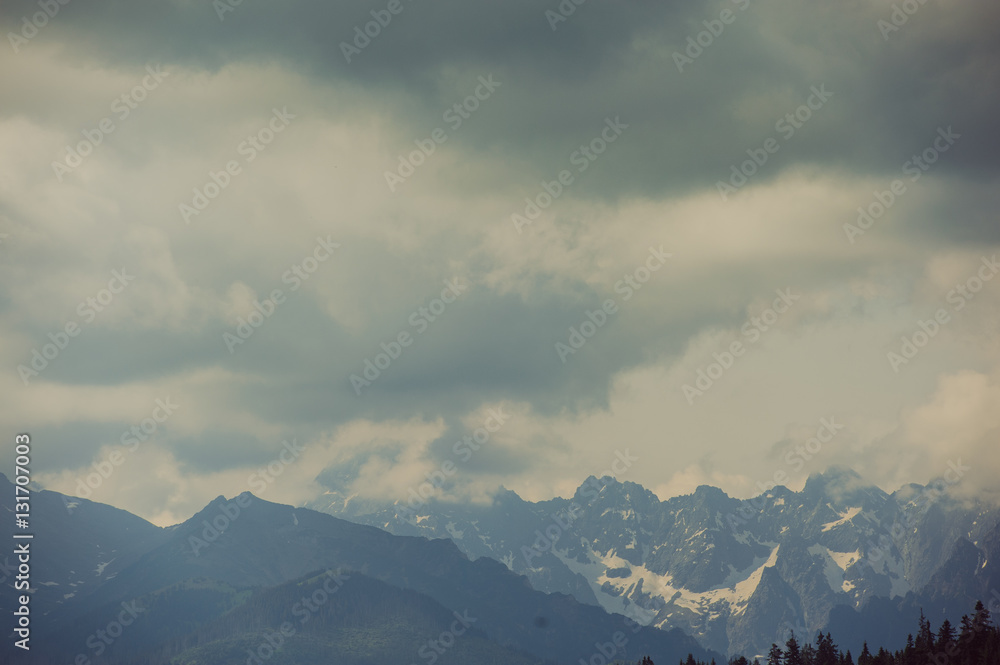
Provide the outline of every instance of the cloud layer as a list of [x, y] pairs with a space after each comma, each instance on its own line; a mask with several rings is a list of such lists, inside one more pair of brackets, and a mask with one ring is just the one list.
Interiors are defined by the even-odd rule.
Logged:
[[[501, 484], [534, 499], [567, 493], [626, 449], [641, 459], [628, 478], [670, 495], [710, 482], [743, 497], [782, 469], [794, 488], [832, 463], [852, 467], [887, 490], [942, 475], [957, 459], [976, 468], [962, 484], [970, 494], [996, 490], [1000, 379], [997, 338], [1000, 285], [988, 266], [997, 249], [1000, 10], [993, 3], [929, 0], [902, 20], [889, 2], [852, 2], [833, 9], [770, 2], [618, 3], [469, 3], [176, 2], [69, 2], [42, 23], [35, 2], [4, 2], [0, 18], [9, 51], [0, 66], [0, 355], [4, 429], [32, 432], [36, 478], [71, 494], [117, 450], [124, 460], [91, 488], [93, 496], [165, 523], [183, 518], [215, 495], [240, 493], [295, 440], [305, 448], [262, 494], [302, 502], [327, 488], [392, 500], [449, 461], [457, 467], [446, 488], [452, 496], [482, 498]], [[512, 415], [468, 460], [454, 447], [481, 426], [490, 408]], [[810, 458], [787, 455], [813, 437], [823, 418], [836, 418], [845, 428]], [[178, 408], [160, 422], [155, 401], [170, 398]], [[135, 426], [145, 438], [132, 451], [122, 441]]]

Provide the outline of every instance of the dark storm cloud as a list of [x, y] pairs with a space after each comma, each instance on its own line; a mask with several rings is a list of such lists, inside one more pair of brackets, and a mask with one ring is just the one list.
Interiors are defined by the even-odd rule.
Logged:
[[[477, 443], [474, 437], [475, 430], [482, 427], [482, 423], [474, 423], [475, 427], [467, 427], [459, 423], [452, 423], [441, 436], [430, 443], [428, 449], [428, 458], [438, 465], [443, 465], [449, 461], [462, 472], [444, 483], [446, 489], [469, 482], [473, 478], [465, 477], [487, 475], [500, 477], [519, 474], [531, 468], [535, 461], [521, 447], [517, 449], [506, 447], [493, 436], [481, 443]], [[509, 419], [514, 416], [510, 414], [502, 414]]]
[[[620, 309], [584, 346], [561, 362], [555, 343], [569, 344], [570, 328], [577, 328], [613, 294], [591, 292], [569, 300], [545, 299], [529, 304], [516, 295], [500, 296], [483, 288], [465, 295], [420, 335], [404, 320], [385, 334], [348, 335], [307, 302], [284, 311], [264, 325], [233, 354], [227, 354], [218, 333], [205, 340], [217, 353], [211, 362], [247, 379], [234, 385], [225, 399], [306, 439], [328, 426], [365, 416], [376, 420], [441, 416], [454, 421], [487, 401], [530, 402], [539, 414], [555, 414], [564, 410], [606, 405], [610, 380], [623, 369], [636, 366], [659, 354], [678, 355], [689, 337], [706, 325], [738, 322], [742, 314], [688, 303], [682, 284], [657, 307], [650, 301], [622, 302]], [[364, 374], [364, 361], [381, 353], [381, 341], [390, 341], [403, 329], [415, 335], [414, 342], [358, 396], [353, 389], [349, 377]], [[174, 453], [186, 464], [222, 464], [213, 454], [210, 461], [201, 447], [193, 444], [175, 447]], [[103, 353], [106, 373], [121, 362], [121, 372], [134, 360], [131, 353]], [[137, 337], [133, 342], [118, 340], [117, 348], [143, 349], [143, 338]], [[185, 358], [164, 358], [162, 371]], [[179, 402], [191, 397], [181, 393], [175, 396]]]
[[276, 454], [280, 449], [279, 443], [274, 441], [263, 441], [258, 437], [241, 432], [231, 432], [214, 429], [208, 429], [191, 436], [171, 436], [165, 442], [172, 450], [176, 459], [180, 462], [179, 469], [185, 473], [212, 473], [230, 468], [235, 464], [259, 465], [263, 466], [274, 460]]
[[928, 244], [948, 242], [960, 247], [975, 248], [1000, 243], [1000, 224], [997, 219], [997, 211], [1000, 207], [1000, 194], [993, 183], [974, 173], [971, 177], [961, 178], [953, 177], [946, 180], [947, 193], [930, 200], [907, 219], [907, 230], [920, 235], [922, 240]]
[[[101, 330], [82, 328], [78, 335], [69, 342], [66, 349], [50, 362], [39, 374], [39, 379], [71, 384], [84, 384], [98, 386], [117, 385], [133, 381], [163, 377], [170, 373], [198, 368], [213, 364], [218, 357], [219, 335], [208, 330], [196, 335], [160, 330]], [[47, 335], [52, 329], [37, 328], [31, 339], [38, 341], [25, 352], [22, 361], [27, 367], [32, 359], [31, 349], [50, 343]], [[29, 382], [37, 379], [29, 376]]]
[[[340, 46], [385, 5], [317, 2], [242, 3], [220, 21], [210, 3], [99, 2], [67, 5], [37, 39], [72, 39], [68, 51], [119, 64], [153, 61], [214, 70], [228, 63], [282, 61], [334, 86], [341, 81], [405, 94], [409, 101], [394, 110], [417, 138], [439, 123], [442, 112], [470, 91], [476, 75], [495, 74], [505, 87], [490, 103], [488, 122], [471, 122], [461, 138], [465, 150], [508, 152], [526, 184], [555, 175], [575, 147], [591, 140], [609, 115], [630, 124], [628, 136], [602, 159], [601, 176], [576, 189], [575, 196], [611, 197], [676, 193], [693, 187], [709, 189], [769, 137], [778, 137], [774, 124], [805, 102], [812, 86], [826, 85], [835, 95], [760, 170], [756, 182], [766, 182], [796, 164], [819, 164], [859, 175], [892, 172], [930, 139], [939, 126], [951, 126], [966, 139], [937, 169], [942, 173], [996, 172], [1000, 135], [993, 130], [1000, 86], [999, 8], [985, 1], [948, 6], [926, 3], [897, 31], [883, 38], [876, 21], [889, 18], [892, 7], [855, 2], [830, 8], [772, 2], [669, 3], [586, 3], [553, 31], [544, 14], [558, 3], [403, 2], [400, 13], [348, 64]], [[679, 73], [674, 57], [724, 9], [735, 19]], [[2, 11], [9, 23], [32, 10], [32, 2], [7, 3]], [[526, 187], [508, 173], [507, 187]]]
[[[622, 371], [678, 359], [698, 334], [740, 327], [749, 305], [781, 288], [821, 292], [884, 267], [913, 278], [923, 267], [885, 251], [879, 237], [935, 248], [1000, 241], [994, 192], [1000, 137], [994, 128], [1000, 93], [1000, 8], [983, 0], [949, 6], [929, 0], [897, 31], [883, 38], [875, 21], [889, 17], [892, 4], [851, 1], [828, 7], [812, 3], [588, 1], [552, 31], [544, 13], [560, 3], [402, 0], [404, 9], [348, 63], [340, 47], [387, 2], [244, 1], [220, 20], [211, 2], [72, 1], [21, 50], [59, 46], [59, 59], [130, 71], [157, 62], [181, 77], [237, 64], [299, 74], [335, 105], [309, 108], [321, 125], [378, 117], [375, 143], [389, 154], [403, 153], [443, 123], [443, 112], [474, 91], [479, 76], [492, 76], [502, 85], [449, 140], [453, 165], [427, 166], [397, 196], [439, 197], [440, 215], [424, 202], [398, 229], [415, 236], [387, 250], [377, 232], [366, 238], [338, 237], [345, 250], [232, 354], [221, 337], [236, 330], [233, 311], [198, 312], [190, 326], [166, 318], [168, 330], [134, 329], [112, 320], [95, 324], [51, 364], [42, 380], [75, 388], [164, 381], [200, 370], [223, 375], [211, 405], [223, 412], [210, 429], [158, 440], [187, 472], [268, 461], [279, 440], [238, 431], [224, 417], [240, 411], [306, 442], [357, 419], [443, 421], [449, 429], [430, 446], [429, 457], [444, 460], [470, 412], [488, 402], [528, 403], [537, 415], [557, 418], [608, 405], [611, 383]], [[508, 198], [512, 213], [570, 163], [572, 153], [599, 136], [610, 118], [629, 126], [568, 191], [567, 197], [614, 205], [638, 195], [660, 204], [707, 192], [772, 137], [781, 144], [750, 182], [764, 185], [793, 169], [835, 179], [871, 178], [884, 188], [948, 126], [962, 136], [898, 205], [906, 214], [877, 225], [860, 240], [876, 257], [847, 247], [838, 222], [810, 230], [830, 236], [828, 246], [799, 245], [789, 224], [748, 252], [699, 245], [681, 283], [665, 271], [647, 291], [639, 293], [564, 362], [556, 350], [614, 290], [591, 285], [555, 251], [532, 254], [522, 285], [491, 282], [502, 269], [482, 246], [482, 231], [508, 218], [453, 220], [455, 207]], [[239, 280], [264, 298], [309, 246], [267, 242], [283, 233], [281, 219], [246, 227], [214, 210], [168, 243], [178, 283], [212, 294], [210, 307], [234, 306], [222, 297]], [[120, 134], [130, 171], [141, 172], [175, 152], [217, 170], [212, 141], [228, 129], [222, 112], [193, 103], [144, 133]], [[402, 331], [415, 332], [407, 317], [436, 293], [450, 261], [474, 265], [470, 288], [358, 397], [349, 380]], [[49, 469], [83, 467], [130, 424], [38, 426], [41, 437], [63, 441], [72, 454], [40, 459]], [[2, 102], [7, 117], [30, 116], [57, 137], [69, 105], [50, 90]], [[71, 263], [79, 248], [54, 236], [27, 248], [8, 283], [30, 280], [36, 265]], [[22, 363], [87, 292], [69, 297], [70, 308], [9, 327], [28, 344], [15, 352]], [[533, 461], [498, 445], [472, 460], [469, 471], [517, 475]], [[726, 9], [736, 18], [679, 72], [674, 57]], [[819, 88], [833, 93], [790, 135], [781, 135], [775, 124], [807, 102]], [[17, 0], [0, 5], [4, 34], [39, 9], [34, 1]], [[585, 246], [589, 222], [558, 218], [553, 236]], [[329, 473], [353, 479], [369, 453], [398, 462], [399, 450], [390, 447], [364, 454]], [[64, 215], [65, 210], [28, 207], [29, 194], [14, 203], [0, 202], [12, 216]], [[290, 183], [260, 179], [248, 200], [281, 189], [296, 214]], [[368, 232], [385, 220], [359, 206], [345, 212]], [[723, 214], [735, 227], [760, 210], [733, 202]], [[144, 201], [121, 215], [140, 224], [154, 224]], [[199, 171], [165, 186], [184, 194], [204, 178]], [[656, 231], [688, 233], [687, 220], [666, 219]], [[810, 324], [831, 315], [820, 307], [795, 316]], [[303, 151], [303, 162], [322, 172], [328, 158]], [[517, 242], [541, 243], [542, 219]], [[205, 388], [194, 385], [174, 398], [184, 405]], [[74, 122], [90, 123], [105, 112], [101, 95], [93, 112]], [[229, 235], [260, 234], [259, 244], [231, 242]], [[323, 202], [333, 217], [349, 206], [332, 198]], [[0, 292], [0, 315], [12, 314], [14, 300]], [[587, 256], [594, 264], [622, 259], [609, 249], [608, 256]], [[766, 214], [785, 220], [784, 199]], [[270, 95], [274, 74], [254, 92]], [[530, 290], [530, 299], [504, 290]]]
[[[644, 357], [644, 336], [635, 322], [612, 321], [579, 352], [562, 363], [554, 348], [557, 341], [566, 343], [570, 328], [586, 320], [585, 310], [598, 308], [603, 296], [596, 294], [587, 302], [548, 301], [528, 304], [516, 296], [501, 296], [483, 289], [471, 292], [420, 334], [404, 319], [381, 336], [367, 332], [331, 346], [329, 326], [307, 326], [293, 316], [275, 325], [285, 327], [285, 332], [251, 339], [246, 350], [246, 364], [236, 358], [219, 361], [225, 366], [268, 375], [268, 381], [240, 388], [241, 400], [266, 417], [297, 422], [344, 421], [354, 417], [403, 418], [440, 413], [455, 419], [488, 400], [530, 401], [541, 413], [554, 413], [565, 407], [568, 390], [574, 403], [604, 404], [610, 378], [623, 367], [637, 365]], [[392, 341], [400, 331], [408, 331], [415, 339], [359, 396], [351, 386], [350, 375], [364, 376], [365, 361], [383, 352], [380, 343]], [[280, 357], [282, 369], [272, 372], [260, 366], [262, 358]], [[695, 326], [690, 324], [686, 331], [677, 330], [676, 340], [682, 340]], [[289, 342], [294, 329], [294, 345]]]
[[99, 423], [74, 420], [66, 423], [39, 425], [31, 435], [39, 440], [65, 442], [69, 445], [62, 445], [58, 451], [53, 451], [43, 448], [36, 452], [35, 461], [54, 469], [75, 469], [88, 466], [97, 459], [97, 454], [101, 447], [109, 444], [118, 445], [122, 436], [128, 431], [129, 424]]

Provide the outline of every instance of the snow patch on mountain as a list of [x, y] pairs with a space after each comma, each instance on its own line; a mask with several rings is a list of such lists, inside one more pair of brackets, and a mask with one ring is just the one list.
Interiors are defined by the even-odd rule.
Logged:
[[450, 536], [457, 540], [463, 539], [464, 531], [457, 529], [455, 522], [448, 522], [445, 527]]
[[695, 592], [674, 584], [672, 574], [662, 575], [652, 572], [644, 565], [635, 565], [611, 552], [605, 553], [590, 550], [586, 561], [582, 562], [570, 556], [567, 550], [553, 552], [572, 572], [583, 576], [590, 584], [600, 604], [606, 611], [623, 614], [646, 626], [653, 620], [652, 612], [637, 605], [629, 596], [635, 593], [647, 594], [665, 603], [661, 615], [672, 616], [674, 607], [698, 614], [718, 617], [727, 608], [732, 615], [740, 615], [760, 583], [764, 569], [776, 565], [779, 547], [776, 543], [766, 543], [771, 549], [768, 556], [755, 559], [752, 565], [741, 571], [732, 569], [724, 584], [704, 592]]
[[837, 527], [850, 521], [861, 512], [862, 508], [860, 507], [852, 507], [844, 512], [838, 513], [840, 519], [822, 525], [822, 531], [825, 532], [829, 531]]
[[904, 563], [899, 557], [893, 556], [888, 556], [883, 552], [878, 556], [868, 556], [867, 561], [875, 572], [889, 578], [891, 585], [889, 596], [891, 598], [902, 597], [913, 589], [905, 577], [905, 568]]
[[857, 550], [853, 552], [836, 552], [824, 546], [816, 544], [809, 547], [808, 552], [813, 555], [821, 557], [824, 563], [824, 574], [831, 589], [835, 592], [845, 591], [845, 574], [848, 568], [862, 558], [861, 552]]

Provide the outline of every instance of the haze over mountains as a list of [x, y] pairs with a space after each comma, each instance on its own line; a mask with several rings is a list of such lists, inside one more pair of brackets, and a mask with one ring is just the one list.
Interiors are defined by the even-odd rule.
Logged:
[[[0, 409], [0, 486], [0, 537], [30, 536], [31, 555], [0, 546], [0, 615], [30, 625], [31, 653], [0, 651], [0, 665], [468, 665], [649, 665], [721, 665], [728, 656], [761, 656], [794, 631], [804, 643], [824, 629], [844, 648], [903, 646], [910, 631], [1000, 604], [1000, 22], [999, 0], [887, 0], [864, 2], [584, 0], [0, 0]], [[889, 655], [855, 665], [927, 665], [928, 639], [906, 661]], [[966, 652], [1000, 664], [1000, 632], [990, 649]], [[12, 488], [40, 490], [17, 503]]]
[[[854, 471], [834, 469], [810, 477], [800, 493], [779, 486], [748, 502], [731, 498], [717, 488], [702, 485], [693, 494], [662, 501], [637, 483], [590, 477], [571, 498], [529, 503], [509, 491], [500, 491], [492, 505], [479, 506], [431, 500], [422, 506], [380, 505], [329, 492], [311, 505], [317, 509], [404, 535], [450, 538], [470, 557], [491, 557], [526, 577], [536, 589], [563, 593], [660, 628], [681, 628], [707, 647], [725, 654], [764, 654], [772, 642], [783, 642], [792, 628], [800, 635], [814, 635], [817, 629], [852, 628], [840, 637], [857, 653], [863, 640], [901, 646], [921, 606], [938, 620], [947, 615], [953, 622], [978, 599], [985, 600], [1000, 583], [1000, 511], [991, 505], [956, 500], [947, 493], [957, 476], [925, 486], [911, 484], [891, 494], [864, 483]], [[879, 608], [861, 622], [858, 615]]]
[[[853, 471], [834, 470], [812, 476], [800, 493], [778, 487], [751, 501], [739, 501], [710, 486], [663, 502], [636, 483], [589, 477], [572, 498], [531, 503], [504, 489], [490, 506], [458, 505], [432, 501], [408, 514], [401, 506], [377, 506], [328, 493], [317, 504], [352, 521], [311, 510], [271, 503], [246, 493], [231, 499], [219, 497], [183, 523], [162, 529], [117, 508], [48, 491], [34, 493], [32, 602], [35, 630], [29, 663], [69, 662], [80, 655], [93, 663], [244, 663], [261, 649], [275, 663], [422, 661], [500, 663], [576, 663], [623, 639], [617, 657], [635, 660], [650, 653], [656, 662], [676, 663], [690, 653], [699, 658], [762, 654], [794, 630], [802, 637], [829, 630], [857, 654], [862, 641], [899, 646], [922, 608], [932, 620], [956, 619], [978, 599], [999, 604], [988, 594], [1000, 584], [1000, 510], [961, 502], [934, 488], [910, 485], [890, 495], [864, 484]], [[0, 477], [0, 509], [9, 514], [13, 487]], [[13, 593], [0, 594], [0, 612], [13, 610]], [[9, 557], [3, 563], [7, 590], [13, 586]], [[450, 646], [444, 650], [436, 640], [444, 634]]]
[[[533, 589], [527, 580], [487, 557], [472, 562], [450, 541], [399, 536], [306, 509], [270, 503], [246, 493], [230, 500], [219, 497], [184, 523], [163, 529], [112, 507], [45, 491], [33, 495], [35, 528], [32, 608], [35, 628], [31, 654], [17, 653], [20, 662], [68, 662], [81, 655], [94, 662], [159, 663], [174, 658], [181, 662], [242, 663], [262, 645], [277, 639], [286, 620], [295, 630], [269, 662], [325, 663], [332, 659], [348, 663], [419, 660], [421, 649], [453, 630], [445, 664], [476, 653], [476, 663], [573, 663], [612, 643], [620, 656], [653, 653], [668, 661], [713, 655], [684, 633], [644, 627], [562, 594], [547, 594]], [[6, 515], [14, 489], [4, 476], [0, 481], [0, 507]], [[316, 607], [305, 614], [319, 620], [307, 626], [299, 617], [311, 599]], [[3, 593], [0, 611], [10, 613], [15, 594]], [[360, 606], [343, 600], [356, 595], [367, 599]], [[273, 605], [276, 598], [289, 599], [284, 607]], [[3, 648], [10, 655], [13, 640], [5, 640]], [[325, 574], [337, 583], [323, 588]], [[10, 538], [8, 519], [2, 534]]]

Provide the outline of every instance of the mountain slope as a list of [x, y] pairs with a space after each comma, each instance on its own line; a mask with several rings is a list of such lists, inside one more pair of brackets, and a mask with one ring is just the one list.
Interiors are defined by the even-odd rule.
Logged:
[[[137, 621], [100, 656], [112, 663], [132, 663], [141, 661], [149, 665], [241, 665], [254, 659], [274, 664], [319, 665], [334, 662], [349, 665], [411, 661], [432, 656], [443, 665], [462, 662], [513, 665], [541, 665], [541, 659], [498, 646], [476, 628], [476, 617], [454, 613], [424, 595], [382, 583], [355, 572], [323, 571], [272, 587], [244, 590], [209, 581], [189, 581], [136, 599], [136, 606], [143, 608]], [[183, 627], [178, 633], [170, 627]]]
[[[476, 628], [499, 645], [559, 663], [572, 663], [595, 654], [596, 644], [608, 643], [616, 633], [626, 634], [629, 652], [646, 653], [667, 661], [685, 658], [689, 652], [702, 659], [713, 656], [681, 631], [665, 632], [633, 624], [562, 594], [547, 594], [533, 589], [525, 578], [490, 559], [469, 560], [450, 540], [402, 537], [306, 509], [273, 504], [245, 494], [230, 501], [220, 497], [186, 522], [156, 533], [132, 562], [85, 595], [59, 606], [38, 629], [38, 641], [65, 647], [68, 656], [88, 650], [78, 640], [83, 635], [107, 625], [124, 606], [194, 580], [205, 580], [200, 591], [221, 612], [227, 601], [210, 588], [214, 584], [243, 590], [276, 586], [318, 570], [340, 568], [352, 570], [389, 585], [422, 593], [453, 612], [468, 612], [477, 619]], [[181, 639], [187, 626], [161, 631], [161, 639]], [[76, 569], [80, 565], [70, 560], [63, 567]]]
[[315, 575], [259, 591], [236, 609], [183, 640], [195, 646], [183, 650], [169, 661], [177, 665], [211, 664], [216, 665], [243, 665], [252, 654], [273, 664], [318, 665], [334, 662], [352, 665], [410, 661], [431, 658], [442, 665], [472, 662], [487, 665], [540, 665], [541, 660], [497, 645], [476, 628], [476, 617], [452, 612], [422, 594], [397, 588], [354, 573]]
[[[163, 541], [167, 534], [164, 530], [130, 513], [110, 506], [49, 491], [30, 493], [30, 528], [18, 532], [34, 534], [31, 543], [32, 588], [32, 609], [38, 615], [44, 616], [70, 601], [86, 595], [136, 560], [143, 552]], [[14, 508], [15, 488], [5, 475], [0, 474], [0, 538], [10, 544], [15, 530]], [[17, 562], [8, 549], [2, 556], [0, 567], [0, 583], [11, 587]], [[16, 593], [0, 593], [0, 611], [12, 610], [16, 601]]]
[[[835, 607], [859, 612], [875, 599], [901, 600], [944, 583], [942, 574], [962, 568], [961, 581], [946, 585], [928, 603], [954, 596], [948, 607], [967, 608], [970, 595], [983, 594], [982, 581], [968, 581], [973, 557], [966, 549], [965, 559], [953, 554], [955, 544], [966, 541], [981, 550], [982, 560], [1000, 561], [1000, 538], [992, 535], [1000, 522], [1000, 511], [991, 506], [963, 504], [935, 487], [908, 486], [891, 495], [864, 483], [852, 470], [836, 469], [811, 476], [800, 493], [779, 486], [749, 501], [733, 499], [717, 488], [701, 486], [692, 494], [662, 501], [638, 484], [590, 477], [571, 498], [529, 504], [510, 491], [499, 492], [491, 506], [458, 505], [432, 500], [417, 508], [351, 500], [333, 490], [310, 506], [400, 534], [450, 538], [470, 557], [492, 557], [527, 577], [537, 589], [565, 593], [658, 628], [682, 628], [709, 648], [728, 653], [762, 654], [761, 645], [784, 641], [790, 628], [801, 634], [826, 628]], [[778, 597], [786, 599], [788, 610], [778, 608]]]

